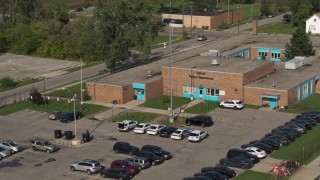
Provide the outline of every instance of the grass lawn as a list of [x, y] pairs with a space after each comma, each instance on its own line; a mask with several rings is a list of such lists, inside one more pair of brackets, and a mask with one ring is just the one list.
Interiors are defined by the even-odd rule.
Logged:
[[[81, 85], [80, 83], [78, 84], [76, 84], [72, 86], [68, 87], [65, 89], [60, 89], [53, 92], [48, 93], [47, 96], [62, 97], [69, 98], [73, 98], [74, 94], [77, 94], [77, 97], [80, 97], [80, 93]], [[84, 89], [86, 89], [86, 84], [84, 81], [82, 89], [83, 88]]]
[[[319, 144], [320, 135], [319, 133], [320, 129], [320, 125], [316, 125], [318, 126], [313, 127], [313, 129], [308, 131], [306, 134], [302, 135], [302, 137], [298, 138], [293, 142], [291, 142], [289, 146], [285, 146], [271, 154], [271, 157], [278, 158], [276, 159], [290, 160], [294, 159], [303, 161], [303, 164], [306, 164], [313, 160], [318, 155], [320, 154], [320, 147], [319, 149], [320, 143]], [[316, 156], [312, 156], [314, 153]], [[303, 155], [303, 151], [304, 153], [304, 158]]]
[[[168, 110], [168, 107], [170, 107], [170, 96], [160, 96], [156, 98], [155, 98], [144, 103], [139, 106], [145, 107], [159, 109]], [[175, 109], [183, 105], [188, 103], [190, 100], [186, 98], [179, 97], [173, 96], [173, 109]]]
[[256, 109], [260, 109], [262, 107], [259, 106], [247, 104], [245, 104], [245, 108]]
[[63, 3], [78, 2], [85, 2], [85, 0], [39, 0], [40, 3], [50, 4], [59, 3]]
[[[14, 104], [6, 106], [0, 108], [0, 115], [6, 115], [19, 111], [26, 109], [31, 109], [36, 111], [51, 112], [55, 110], [59, 110], [63, 112], [69, 112], [73, 111], [73, 104], [72, 102], [68, 103], [67, 101], [63, 100], [58, 101], [54, 100], [49, 100], [48, 104], [38, 105], [33, 104], [29, 101], [24, 101]], [[76, 102], [76, 110], [81, 112], [85, 115], [83, 116], [87, 116], [100, 112], [109, 109], [103, 106], [90, 104], [84, 104], [83, 106], [83, 110], [81, 111], [81, 105], [80, 103]]]
[[[253, 171], [251, 170], [247, 170], [245, 171], [239, 175], [232, 179], [235, 180], [249, 180], [253, 179], [260, 180], [273, 180], [278, 178], [273, 175], [265, 173]], [[279, 180], [280, 177], [278, 177]], [[282, 179], [283, 179], [285, 178], [280, 178]], [[287, 177], [286, 179], [288, 179]]]
[[160, 115], [152, 113], [142, 112], [126, 112], [126, 111], [117, 115], [112, 118], [108, 119], [109, 121], [116, 122], [120, 122], [124, 120], [134, 120], [139, 122], [140, 123], [145, 123], [153, 121], [156, 118], [160, 116]]
[[292, 35], [296, 29], [295, 27], [292, 27], [290, 23], [284, 23], [280, 22], [278, 23], [274, 23], [266, 25], [259, 27], [259, 33], [277, 34], [285, 34]]
[[302, 112], [313, 110], [317, 110], [320, 111], [320, 94], [314, 94], [312, 95], [306, 99], [301, 101], [298, 103], [292, 106], [285, 110], [285, 112], [294, 113], [298, 114]]
[[191, 107], [186, 109], [185, 111], [186, 113], [199, 114], [205, 114], [213, 110], [218, 107], [218, 102], [208, 101], [202, 101], [204, 102], [195, 105]]
[[[104, 63], [100, 61], [94, 61], [96, 62], [92, 62], [86, 63], [86, 64], [82, 66], [82, 70], [83, 69], [87, 68], [100, 64]], [[65, 70], [70, 73], [73, 72], [80, 70], [81, 70], [81, 66], [76, 67]]]

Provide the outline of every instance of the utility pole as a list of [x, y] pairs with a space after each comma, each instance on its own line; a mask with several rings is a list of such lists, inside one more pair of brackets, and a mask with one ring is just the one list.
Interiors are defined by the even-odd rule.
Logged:
[[81, 103], [80, 101], [81, 105], [81, 110], [83, 110], [83, 77], [82, 70], [83, 72], [82, 65], [82, 58], [80, 58], [81, 68], [80, 74], [81, 88], [80, 86], [81, 90], [80, 89], [81, 98], [80, 96], [81, 100], [80, 99]]
[[191, 9], [191, 21], [190, 23], [191, 25], [190, 29], [191, 33], [191, 37], [192, 36], [192, 32], [193, 26], [192, 24], [193, 20], [192, 21], [193, 13], [193, 3], [195, 2], [189, 2], [189, 5]]
[[228, 8], [227, 6], [228, 10], [228, 22], [227, 20], [229, 26], [230, 23], [229, 16], [229, 8], [230, 10], [229, 5], [229, 0], [228, 1]]

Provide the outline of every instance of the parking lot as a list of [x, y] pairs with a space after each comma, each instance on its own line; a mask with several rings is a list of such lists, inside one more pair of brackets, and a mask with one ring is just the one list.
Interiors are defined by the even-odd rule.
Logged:
[[[144, 144], [151, 144], [160, 146], [172, 153], [174, 157], [163, 164], [146, 169], [136, 175], [135, 179], [160, 179], [177, 180], [187, 176], [191, 176], [205, 166], [212, 166], [218, 163], [221, 158], [225, 156], [229, 148], [238, 148], [243, 144], [247, 143], [252, 140], [261, 138], [266, 133], [275, 127], [294, 117], [294, 115], [285, 113], [263, 110], [246, 109], [237, 111], [226, 109], [217, 109], [210, 114], [216, 122], [213, 126], [204, 128], [209, 134], [208, 138], [199, 143], [193, 143], [189, 142], [185, 139], [180, 141], [144, 134], [136, 134], [132, 132], [118, 132], [114, 123], [91, 120], [84, 118], [77, 121], [77, 127], [78, 139], [85, 130], [91, 131], [94, 138], [91, 142], [83, 144], [79, 147], [71, 147], [62, 143], [60, 151], [50, 154], [43, 152], [33, 151], [29, 148], [28, 139], [35, 137], [47, 138], [53, 142], [57, 142], [54, 138], [54, 130], [59, 129], [63, 131], [70, 130], [74, 131], [75, 124], [72, 122], [68, 124], [63, 124], [58, 121], [49, 121], [45, 113], [26, 110], [0, 118], [0, 127], [1, 139], [11, 139], [24, 146], [26, 150], [1, 160], [0, 171], [0, 179], [30, 180], [39, 179], [63, 179], [68, 180], [85, 179], [102, 179], [98, 174], [88, 175], [83, 172], [71, 172], [69, 168], [70, 163], [76, 160], [87, 159], [92, 159], [99, 160], [103, 166], [109, 167], [112, 161], [118, 159], [123, 159], [130, 156], [123, 154], [115, 154], [112, 150], [113, 144], [117, 141], [126, 141], [141, 148]], [[200, 127], [190, 126], [191, 129], [203, 129]], [[237, 172], [243, 171], [236, 168]]]

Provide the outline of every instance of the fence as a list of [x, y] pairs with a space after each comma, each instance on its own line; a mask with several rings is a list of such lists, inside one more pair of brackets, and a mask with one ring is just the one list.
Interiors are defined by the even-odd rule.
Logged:
[[26, 91], [24, 91], [16, 93], [10, 94], [12, 95], [5, 96], [0, 98], [0, 108], [5, 106], [8, 105], [23, 101], [28, 100], [29, 96], [30, 97], [29, 93], [30, 95], [30, 90]]

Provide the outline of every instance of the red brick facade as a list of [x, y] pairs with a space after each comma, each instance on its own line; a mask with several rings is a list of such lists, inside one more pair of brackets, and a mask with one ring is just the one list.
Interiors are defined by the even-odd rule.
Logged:
[[269, 74], [275, 70], [275, 64], [271, 62], [269, 63], [268, 63], [263, 66], [258, 67], [253, 70], [248, 72], [244, 74], [244, 84], [246, 84], [251, 82], [262, 77], [267, 76], [265, 75]]
[[244, 102], [247, 104], [255, 105], [259, 106], [263, 103], [261, 97], [263, 95], [280, 95], [280, 98], [278, 102], [278, 106], [288, 106], [288, 92], [285, 90], [266, 89], [264, 88], [251, 87], [245, 86], [244, 89]]
[[[260, 47], [251, 47], [250, 50], [250, 56], [251, 60], [253, 58], [255, 60], [257, 60], [259, 56], [258, 55], [258, 48]], [[269, 52], [267, 54], [266, 59], [269, 60], [271, 59], [271, 49], [275, 49], [273, 48], [267, 48]], [[284, 51], [286, 50], [282, 49], [280, 51], [280, 58], [284, 58], [285, 56]]]
[[148, 101], [149, 100], [157, 97], [163, 95], [163, 82], [161, 78], [160, 80], [152, 82], [153, 83], [146, 84], [146, 88], [144, 89], [146, 89], [145, 93], [146, 97], [146, 101]]

